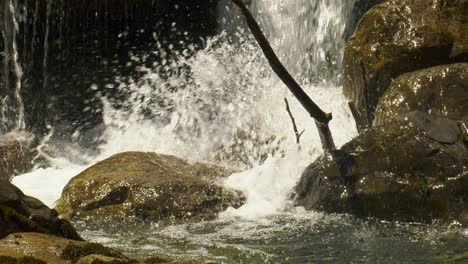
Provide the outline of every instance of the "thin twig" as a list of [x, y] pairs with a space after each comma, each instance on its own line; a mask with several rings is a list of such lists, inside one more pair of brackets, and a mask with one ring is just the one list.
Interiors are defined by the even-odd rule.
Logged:
[[298, 130], [295, 120], [295, 119], [290, 109], [288, 101], [286, 97], [284, 99], [286, 105], [286, 109], [291, 119], [294, 131], [296, 138], [296, 143], [299, 144], [300, 144], [300, 139], [305, 130], [299, 133]]
[[315, 121], [321, 139], [322, 147], [325, 152], [333, 152], [336, 148], [328, 125], [332, 118], [331, 113], [326, 113], [314, 103], [283, 65], [275, 53], [262, 31], [260, 27], [242, 0], [232, 0], [240, 9], [246, 20], [248, 26], [254, 37], [262, 50], [272, 69], [276, 74], [293, 94], [296, 98]]

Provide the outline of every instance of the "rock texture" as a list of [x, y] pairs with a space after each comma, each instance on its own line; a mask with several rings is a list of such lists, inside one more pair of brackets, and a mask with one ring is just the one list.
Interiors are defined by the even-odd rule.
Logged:
[[0, 240], [0, 263], [5, 264], [101, 264], [154, 264], [158, 263], [179, 264], [203, 264], [204, 262], [194, 260], [184, 261], [171, 261], [155, 257], [142, 261], [128, 258], [117, 250], [105, 247], [99, 244], [78, 241], [37, 233], [17, 233]]
[[32, 169], [33, 165], [32, 160], [33, 162], [34, 153], [32, 149], [33, 141], [33, 137], [27, 133], [21, 132], [12, 132], [2, 136], [0, 136], [0, 178], [6, 179], [10, 179], [12, 176], [27, 172]]
[[78, 240], [82, 239], [80, 237], [73, 227], [68, 221], [58, 218], [58, 213], [54, 210], [52, 210], [38, 200], [32, 197], [26, 196], [17, 188], [5, 179], [0, 179], [0, 239], [10, 234], [18, 232], [39, 232]]
[[232, 173], [221, 167], [200, 163], [190, 164], [183, 160], [173, 156], [160, 155], [155, 153], [125, 152], [111, 157], [91, 167], [72, 179], [64, 189], [56, 209], [66, 218], [81, 219], [91, 219], [96, 223], [124, 222], [128, 220], [147, 221], [159, 221], [163, 223], [186, 221], [196, 221], [212, 219], [229, 206], [238, 207], [242, 204], [244, 199], [239, 193], [227, 190], [215, 182], [221, 177]]
[[351, 14], [347, 20], [345, 29], [344, 34], [345, 39], [348, 40], [354, 33], [356, 29], [358, 23], [364, 14], [370, 9], [374, 6], [381, 3], [385, 1], [386, 0], [356, 0], [353, 6]]
[[371, 124], [374, 118], [374, 112], [380, 98], [384, 94], [393, 78], [395, 78], [404, 73], [444, 64], [468, 61], [468, 20], [466, 15], [468, 11], [468, 2], [464, 0], [394, 0], [384, 2], [376, 6], [363, 16], [356, 32], [347, 45], [344, 57], [344, 93], [354, 104], [359, 115], [358, 127], [360, 131]]
[[105, 247], [99, 244], [82, 242], [43, 234], [37, 233], [17, 233], [0, 240], [0, 263], [29, 263], [33, 264], [46, 263], [63, 264], [78, 263], [85, 264], [98, 263], [102, 264], [109, 263], [115, 264], [120, 263], [124, 264], [135, 263], [141, 263], [135, 260], [130, 260], [118, 251]]
[[426, 112], [414, 111], [382, 127], [374, 127], [345, 145], [334, 154], [338, 161], [331, 160], [329, 156], [322, 156], [307, 168], [296, 188], [296, 205], [303, 206], [307, 209], [314, 209], [329, 212], [350, 213], [365, 217], [376, 217], [389, 220], [427, 222], [435, 220], [448, 221], [456, 220], [468, 226], [468, 150], [457, 122], [449, 119], [431, 117]]
[[417, 110], [423, 111], [437, 117], [441, 117], [468, 122], [468, 63], [455, 64], [439, 66], [401, 75], [393, 81], [379, 102], [375, 115], [374, 126], [382, 125], [401, 115]]

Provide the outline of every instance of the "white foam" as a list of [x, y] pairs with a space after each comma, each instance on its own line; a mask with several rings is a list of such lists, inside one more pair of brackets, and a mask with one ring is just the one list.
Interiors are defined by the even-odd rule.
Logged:
[[48, 206], [50, 207], [54, 207], [56, 202], [60, 197], [62, 189], [69, 181], [73, 177], [86, 168], [86, 166], [75, 166], [71, 165], [70, 167], [62, 169], [52, 168], [47, 168], [45, 169], [41, 168], [34, 171], [14, 178], [12, 183], [18, 187], [27, 195], [32, 196], [40, 200]]
[[[251, 218], [277, 213], [286, 210], [290, 205], [289, 196], [303, 169], [322, 152], [314, 122], [271, 70], [258, 47], [251, 39], [239, 36], [239, 43], [232, 44], [225, 41], [223, 34], [207, 41], [207, 47], [188, 59], [182, 55], [175, 61], [167, 61], [162, 65], [140, 69], [145, 74], [140, 79], [123, 82], [114, 88], [128, 95], [118, 108], [110, 98], [102, 98], [105, 130], [99, 154], [85, 157], [79, 152], [63, 153], [65, 148], [56, 148], [62, 151], [48, 154], [52, 168], [38, 170], [15, 178], [13, 182], [26, 193], [35, 196], [51, 206], [58, 197], [67, 181], [85, 168], [113, 154], [124, 151], [154, 151], [190, 159], [213, 162], [236, 167], [245, 171], [233, 175], [226, 180], [226, 186], [241, 190], [247, 196], [247, 203], [239, 209], [230, 209], [223, 215]], [[310, 0], [284, 6], [275, 4], [268, 6], [262, 1], [257, 1], [259, 16], [270, 14], [272, 21], [269, 31], [275, 28], [287, 34], [269, 34], [280, 54], [287, 55], [291, 40], [286, 41], [285, 36], [297, 26], [300, 32], [309, 34], [314, 37], [313, 44], [307, 44], [304, 35], [292, 55], [298, 57], [312, 45], [321, 45], [322, 50], [333, 45], [323, 37], [331, 31], [338, 36], [344, 27], [334, 20], [340, 21], [341, 3], [329, 4], [321, 3], [319, 9], [315, 10]], [[313, 68], [309, 65], [300, 72], [295, 71], [298, 80], [317, 104], [334, 115], [331, 130], [338, 146], [349, 140], [357, 133], [340, 88], [332, 85], [326, 80], [311, 85], [309, 75], [319, 76], [321, 71], [329, 71], [318, 67]], [[304, 16], [311, 10], [317, 13], [319, 30], [302, 25], [288, 8], [301, 9], [307, 7]], [[289, 116], [285, 109], [283, 97], [288, 97], [290, 106], [300, 130], [305, 130], [299, 152]], [[164, 80], [157, 73], [166, 69], [178, 69]], [[234, 148], [240, 146], [236, 153], [220, 155], [220, 149]], [[309, 63], [319, 62], [325, 58], [313, 55]], [[230, 159], [236, 155], [243, 156], [242, 162]], [[340, 41], [334, 49], [340, 50]], [[281, 14], [281, 21], [274, 15]], [[65, 160], [52, 157], [67, 157]], [[292, 24], [287, 19], [294, 19]], [[287, 64], [292, 62], [288, 57]]]

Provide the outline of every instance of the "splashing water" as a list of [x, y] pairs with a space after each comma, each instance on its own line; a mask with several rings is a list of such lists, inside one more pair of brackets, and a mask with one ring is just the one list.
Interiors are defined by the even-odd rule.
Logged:
[[[17, 18], [18, 14], [17, 15], [18, 4], [16, 0], [5, 0], [5, 2], [0, 5], [2, 8], [3, 28], [0, 33], [2, 33], [4, 42], [3, 61], [3, 85], [6, 92], [2, 99], [1, 93], [0, 96], [0, 135], [14, 129], [19, 130], [25, 130], [24, 109], [23, 99], [21, 95], [23, 74], [19, 59], [16, 35], [19, 29]], [[10, 87], [12, 82], [13, 80], [13, 87]], [[11, 120], [15, 120], [12, 125]]]
[[[466, 252], [467, 230], [426, 227], [410, 224], [359, 221], [351, 217], [308, 212], [293, 207], [289, 198], [293, 188], [305, 167], [321, 153], [321, 145], [313, 121], [270, 69], [262, 54], [248, 32], [240, 28], [207, 40], [205, 49], [195, 52], [191, 47], [148, 68], [141, 67], [141, 78], [129, 80], [116, 75], [114, 83], [105, 87], [122, 96], [108, 97], [99, 96], [103, 106], [104, 124], [85, 134], [75, 133], [73, 139], [96, 137], [101, 144], [92, 149], [83, 149], [79, 144], [55, 139], [53, 128], [37, 149], [52, 165], [15, 178], [13, 182], [25, 192], [52, 206], [69, 179], [94, 163], [122, 151], [154, 151], [190, 159], [212, 162], [236, 168], [242, 172], [231, 175], [224, 183], [228, 187], [241, 190], [247, 198], [246, 204], [238, 209], [229, 208], [214, 221], [164, 227], [152, 226], [138, 226], [117, 232], [98, 230], [76, 223], [84, 238], [122, 250], [131, 257], [163, 256], [173, 258], [202, 257], [206, 260], [224, 263], [309, 263], [313, 260], [319, 263], [386, 263], [390, 262], [439, 263], [462, 256]], [[338, 84], [340, 80], [340, 61], [344, 44], [342, 37], [348, 1], [259, 0], [251, 2], [251, 7], [280, 57], [316, 103], [334, 116], [330, 128], [339, 147], [356, 135], [355, 127]], [[290, 106], [300, 130], [306, 129], [299, 147], [282, 97], [288, 97]], [[148, 54], [132, 54], [135, 61], [142, 61]], [[174, 51], [160, 49], [153, 52], [163, 56]], [[232, 9], [223, 13], [229, 15], [236, 10]]]
[[[14, 179], [14, 183], [21, 187], [24, 191], [41, 199], [50, 205], [59, 197], [59, 190], [45, 190], [44, 185], [33, 187], [33, 182], [56, 176], [57, 186], [50, 187], [61, 189], [68, 179], [87, 166], [116, 153], [130, 150], [151, 151], [222, 164], [246, 170], [229, 178], [226, 185], [246, 192], [248, 203], [238, 211], [240, 215], [256, 214], [265, 215], [285, 209], [289, 195], [302, 170], [321, 152], [320, 143], [313, 121], [292, 97], [289, 92], [270, 69], [260, 50], [246, 32], [237, 32], [238, 43], [233, 44], [226, 41], [226, 33], [208, 40], [205, 48], [191, 56], [190, 47], [175, 58], [169, 58], [148, 68], [141, 67], [142, 78], [123, 82], [117, 75], [116, 82], [121, 85], [108, 88], [127, 95], [124, 101], [102, 97], [105, 132], [101, 139], [104, 143], [98, 146], [99, 154], [85, 155], [72, 145], [54, 147], [64, 159], [51, 158], [52, 168], [38, 170]], [[335, 115], [330, 127], [339, 146], [355, 135], [354, 126], [339, 87], [325, 79], [312, 83], [308, 81], [311, 73], [307, 67], [297, 78], [304, 83], [304, 89], [322, 107]], [[270, 32], [275, 26], [277, 33], [269, 35], [280, 54], [307, 54], [302, 47], [293, 47], [279, 31], [287, 32], [294, 23], [281, 24], [277, 21], [287, 21], [296, 17], [291, 10], [309, 10], [315, 8], [318, 21], [330, 21], [337, 16], [329, 10], [342, 13], [341, 5], [320, 4], [317, 8], [314, 4], [293, 2], [289, 5], [271, 5], [269, 11], [281, 14], [266, 31]], [[338, 23], [320, 22], [317, 28], [301, 28], [301, 33], [314, 36], [316, 46], [333, 27], [338, 36], [344, 28]], [[292, 126], [283, 101], [283, 97], [289, 97], [292, 111], [301, 130], [306, 130], [301, 142], [302, 151], [298, 151]], [[267, 5], [261, 1], [253, 2], [260, 17], [266, 11], [262, 11]], [[133, 60], [138, 60], [148, 54], [136, 54]], [[162, 54], [166, 50], [156, 50]], [[316, 74], [322, 69], [314, 69]], [[287, 53], [292, 46], [293, 52]], [[324, 8], [331, 12], [322, 12]], [[42, 196], [48, 192], [47, 198]], [[228, 214], [236, 214], [231, 210]]]

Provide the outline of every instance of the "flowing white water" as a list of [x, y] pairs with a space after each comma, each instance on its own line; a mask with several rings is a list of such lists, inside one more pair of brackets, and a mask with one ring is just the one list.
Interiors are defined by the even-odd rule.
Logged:
[[[0, 133], [8, 132], [9, 129], [14, 129], [21, 130], [25, 129], [24, 105], [21, 93], [22, 87], [22, 80], [23, 74], [19, 59], [16, 36], [19, 29], [17, 18], [17, 14], [18, 4], [16, 0], [6, 0], [1, 6], [3, 9], [3, 28], [2, 32], [4, 43], [3, 59], [4, 65], [3, 75], [4, 81], [4, 88], [6, 91], [6, 97], [0, 99], [0, 110], [2, 117], [0, 120]], [[9, 96], [10, 94], [14, 102], [10, 103]], [[14, 119], [14, 124], [9, 124], [12, 118]], [[13, 81], [14, 87], [10, 87], [11, 81]], [[11, 76], [10, 71], [15, 75]], [[13, 116], [9, 116], [11, 112]]]
[[[74, 223], [85, 239], [119, 249], [131, 257], [142, 258], [157, 256], [186, 259], [202, 257], [208, 262], [225, 263], [446, 263], [466, 260], [468, 233], [467, 229], [429, 227], [422, 225], [357, 220], [347, 216], [307, 212], [300, 208], [292, 208], [290, 194], [303, 169], [321, 153], [320, 143], [313, 122], [271, 70], [254, 42], [241, 30], [230, 30], [239, 34], [231, 39], [223, 34], [207, 41], [206, 48], [191, 56], [190, 48], [175, 57], [165, 56], [172, 51], [154, 50], [167, 59], [149, 68], [141, 68], [144, 77], [129, 81], [116, 75], [116, 81], [105, 86], [115, 94], [124, 95], [125, 99], [100, 97], [104, 107], [104, 134], [99, 138], [102, 143], [93, 150], [84, 149], [75, 142], [64, 141], [54, 134], [54, 128], [39, 146], [39, 154], [50, 162], [51, 166], [14, 178], [13, 182], [28, 194], [36, 196], [51, 207], [69, 179], [94, 163], [125, 150], [154, 151], [236, 167], [242, 171], [231, 176], [224, 182], [226, 186], [240, 190], [247, 196], [247, 203], [239, 209], [229, 209], [214, 221], [163, 227], [156, 225], [129, 227], [117, 232]], [[251, 6], [281, 58], [316, 102], [335, 116], [330, 126], [338, 146], [357, 135], [339, 85], [339, 61], [342, 51], [342, 34], [347, 1], [265, 0], [252, 0]], [[305, 129], [299, 150], [288, 114], [283, 101], [283, 96], [287, 96], [300, 130]], [[76, 133], [72, 136], [76, 141], [98, 135], [94, 130], [84, 134]], [[133, 54], [134, 60], [143, 60], [149, 54]], [[234, 8], [223, 14], [230, 15]]]
[[[247, 197], [247, 203], [239, 209], [229, 209], [223, 217], [239, 216], [251, 218], [272, 214], [291, 208], [289, 196], [303, 169], [321, 153], [320, 143], [314, 123], [270, 69], [262, 54], [247, 32], [240, 32], [234, 45], [226, 41], [224, 33], [207, 41], [206, 48], [189, 57], [190, 47], [175, 58], [169, 57], [151, 68], [140, 68], [144, 74], [142, 78], [124, 82], [117, 76], [118, 88], [110, 84], [107, 88], [127, 95], [123, 102], [112, 98], [101, 98], [104, 105], [105, 132], [101, 139], [105, 142], [99, 146], [99, 154], [92, 155], [69, 143], [45, 140], [40, 152], [51, 161], [51, 168], [42, 169], [14, 178], [13, 182], [26, 193], [40, 199], [50, 206], [59, 198], [61, 190], [69, 179], [90, 165], [113, 154], [127, 150], [150, 151], [175, 155], [190, 159], [219, 163], [244, 170], [227, 178], [225, 185], [243, 191]], [[356, 134], [355, 129], [340, 88], [335, 85], [339, 72], [335, 72], [334, 80], [316, 79], [322, 73], [331, 70], [320, 67], [326, 59], [326, 49], [341, 52], [341, 41], [334, 46], [325, 39], [341, 36], [344, 25], [340, 25], [343, 14], [342, 3], [328, 4], [323, 0], [318, 4], [307, 1], [255, 1], [251, 4], [264, 25], [269, 25], [266, 31], [279, 54], [293, 71], [308, 94], [322, 107], [335, 115], [330, 127], [338, 145], [343, 144]], [[287, 96], [299, 129], [306, 129], [301, 139], [301, 151], [295, 141], [295, 135], [283, 100]], [[300, 22], [309, 16], [314, 16], [316, 23]], [[143, 59], [148, 54], [133, 54], [134, 61]], [[154, 50], [164, 56], [165, 50]], [[312, 56], [309, 51], [319, 47]], [[161, 77], [161, 72], [167, 73], [165, 78]], [[75, 134], [76, 139], [83, 135]], [[301, 39], [295, 42], [296, 37]]]

